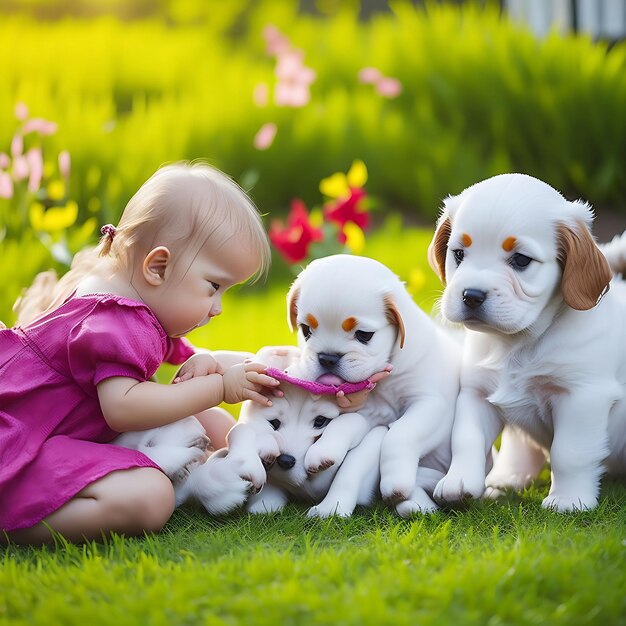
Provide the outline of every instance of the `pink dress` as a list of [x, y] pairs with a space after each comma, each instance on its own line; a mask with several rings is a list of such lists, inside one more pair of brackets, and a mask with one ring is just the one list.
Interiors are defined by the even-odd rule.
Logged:
[[122, 376], [144, 381], [153, 375], [163, 360], [180, 364], [194, 352], [182, 341], [169, 339], [153, 313], [142, 303], [106, 293], [71, 297], [58, 308], [36, 320], [26, 327], [0, 330], [0, 530], [12, 530], [32, 526], [59, 508], [89, 484], [114, 471], [138, 467], [159, 467], [140, 452], [106, 444], [118, 435], [107, 425], [99, 405], [96, 384], [109, 377]]

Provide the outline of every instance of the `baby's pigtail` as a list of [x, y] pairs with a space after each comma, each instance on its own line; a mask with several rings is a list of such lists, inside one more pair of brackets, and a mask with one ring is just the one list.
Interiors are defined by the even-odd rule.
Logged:
[[108, 256], [110, 252], [113, 241], [117, 231], [116, 227], [111, 224], [107, 224], [101, 227], [102, 236], [98, 245], [99, 256]]

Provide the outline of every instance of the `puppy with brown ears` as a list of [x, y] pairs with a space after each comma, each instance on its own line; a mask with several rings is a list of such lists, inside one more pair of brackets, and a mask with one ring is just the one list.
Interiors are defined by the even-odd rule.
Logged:
[[461, 347], [414, 303], [401, 281], [384, 265], [372, 259], [348, 255], [335, 255], [313, 261], [299, 275], [288, 293], [288, 315], [291, 328], [298, 328], [298, 343], [301, 351], [300, 370], [305, 378], [327, 384], [339, 385], [345, 382], [362, 382], [391, 363], [394, 371], [371, 391], [363, 407], [340, 415], [327, 426], [323, 436], [310, 447], [305, 458], [305, 469], [312, 474], [341, 463], [350, 449], [358, 445], [366, 434], [377, 426], [390, 426], [383, 440], [380, 461], [382, 496], [403, 516], [435, 510], [436, 506], [430, 497], [436, 482], [431, 477], [444, 475], [450, 463], [450, 438], [458, 389]]
[[466, 327], [461, 384], [452, 438], [452, 463], [448, 473], [435, 489], [435, 500], [449, 502], [483, 495], [493, 441], [507, 425], [496, 464], [486, 482], [490, 491], [508, 487], [521, 488], [536, 476], [547, 458], [541, 449], [549, 451], [552, 473], [551, 489], [542, 506], [562, 511], [596, 507], [601, 473], [625, 473], [626, 465], [626, 287], [623, 281], [613, 281], [608, 263], [590, 233], [592, 210], [584, 201], [568, 201], [548, 184], [523, 174], [506, 174], [487, 179], [446, 200], [428, 256], [446, 286], [441, 304], [443, 317]]

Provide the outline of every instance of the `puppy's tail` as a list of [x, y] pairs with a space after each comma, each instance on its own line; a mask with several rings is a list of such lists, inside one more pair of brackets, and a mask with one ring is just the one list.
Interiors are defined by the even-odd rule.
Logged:
[[616, 274], [626, 276], [626, 231], [620, 235], [616, 235], [611, 242], [600, 244], [599, 246], [607, 260], [612, 271]]

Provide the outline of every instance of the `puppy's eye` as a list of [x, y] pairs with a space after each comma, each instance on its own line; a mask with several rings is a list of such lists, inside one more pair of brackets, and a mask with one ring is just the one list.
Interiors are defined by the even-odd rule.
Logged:
[[275, 431], [278, 430], [281, 424], [280, 420], [276, 419], [272, 419], [274, 420], [269, 420], [269, 423]]
[[316, 417], [313, 423], [314, 428], [319, 429], [326, 427], [331, 421], [331, 419], [321, 416], [317, 416], [319, 417]]
[[309, 339], [311, 335], [311, 331], [310, 326], [309, 326], [305, 324], [301, 324], [300, 327], [304, 337], [306, 341], [307, 340]]
[[452, 250], [454, 257], [457, 266], [459, 266], [464, 259], [464, 250], [462, 249]]
[[510, 258], [508, 262], [511, 267], [516, 270], [524, 270], [530, 264], [533, 259], [527, 256], [520, 253], [514, 253]]
[[365, 344], [369, 343], [369, 342], [372, 338], [374, 334], [374, 332], [367, 332], [359, 330], [355, 332], [355, 337], [360, 343]]

